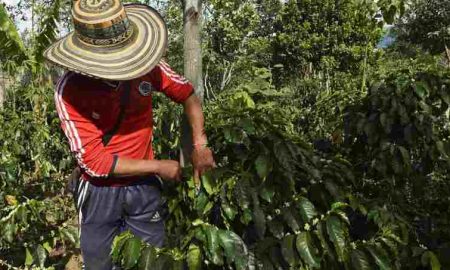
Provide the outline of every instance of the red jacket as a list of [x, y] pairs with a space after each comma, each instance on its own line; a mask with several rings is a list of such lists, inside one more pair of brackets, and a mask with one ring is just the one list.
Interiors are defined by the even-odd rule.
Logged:
[[165, 62], [161, 61], [153, 70], [143, 77], [131, 81], [131, 92], [122, 123], [114, 136], [106, 147], [102, 145], [102, 138], [105, 133], [111, 130], [117, 121], [120, 109], [120, 103], [122, 84], [88, 77], [71, 72], [64, 74], [58, 83], [55, 93], [56, 106], [61, 122], [61, 126], [69, 142], [70, 147], [83, 171], [82, 179], [102, 185], [119, 186], [127, 185], [136, 180], [136, 177], [120, 178], [109, 177], [113, 171], [118, 157], [123, 157], [135, 159], [153, 159], [152, 142], [153, 119], [152, 114], [152, 90], [162, 92], [176, 103], [183, 103], [193, 92], [193, 87], [186, 79], [174, 73]]

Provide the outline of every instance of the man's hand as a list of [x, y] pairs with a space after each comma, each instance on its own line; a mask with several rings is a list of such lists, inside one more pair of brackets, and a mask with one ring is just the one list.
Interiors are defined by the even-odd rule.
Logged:
[[194, 179], [199, 180], [201, 175], [202, 174], [207, 170], [211, 169], [216, 167], [212, 152], [208, 147], [204, 146], [195, 146], [192, 153], [192, 162], [194, 170]]
[[157, 173], [159, 176], [165, 180], [169, 180], [180, 181], [181, 179], [181, 167], [178, 161], [170, 160], [159, 160], [158, 162], [158, 166]]

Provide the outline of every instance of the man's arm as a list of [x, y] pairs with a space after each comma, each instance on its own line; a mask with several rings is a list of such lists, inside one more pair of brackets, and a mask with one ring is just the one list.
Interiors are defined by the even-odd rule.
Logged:
[[151, 174], [157, 174], [164, 179], [171, 180], [180, 180], [181, 176], [181, 167], [177, 161], [169, 160], [143, 160], [123, 158], [118, 158], [116, 165], [113, 172], [114, 176], [122, 177], [127, 176], [143, 176]]
[[194, 147], [203, 146], [207, 146], [207, 139], [206, 135], [204, 131], [204, 117], [203, 113], [200, 99], [193, 93], [183, 104], [185, 113], [187, 117], [192, 130], [192, 141]]
[[194, 168], [194, 177], [198, 179], [201, 174], [206, 170], [216, 167], [213, 157], [212, 152], [207, 146], [207, 137], [204, 131], [204, 117], [200, 100], [194, 93], [183, 103], [185, 113], [187, 117], [191, 127], [192, 133], [193, 149], [192, 156], [192, 161]]
[[162, 92], [173, 101], [177, 103], [183, 104], [184, 108], [186, 114], [192, 130], [193, 147], [192, 160], [194, 168], [194, 176], [197, 180], [202, 172], [215, 166], [211, 150], [206, 147], [207, 142], [207, 138], [204, 132], [204, 118], [200, 100], [193, 93], [194, 90], [192, 84], [182, 76], [175, 73], [165, 61], [161, 60], [160, 62], [146, 77], [155, 87], [157, 91]]
[[[197, 96], [193, 94], [183, 102], [183, 106], [192, 130], [193, 151], [192, 156], [192, 161], [194, 168], [194, 175], [197, 179], [205, 170], [215, 167], [215, 165], [211, 150], [207, 146], [207, 138], [204, 129], [204, 117], [200, 100]], [[114, 175], [118, 176], [137, 175], [145, 175], [155, 173], [166, 179], [179, 179], [181, 174], [181, 169], [177, 161], [169, 160], [139, 160], [123, 158], [119, 158], [114, 171]]]

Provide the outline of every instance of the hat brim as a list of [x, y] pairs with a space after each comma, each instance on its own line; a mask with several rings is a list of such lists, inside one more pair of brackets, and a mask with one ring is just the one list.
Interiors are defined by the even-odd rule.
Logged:
[[124, 6], [131, 24], [134, 28], [132, 36], [124, 42], [119, 44], [105, 47], [86, 43], [77, 38], [74, 32], [70, 33], [50, 46], [44, 53], [44, 57], [51, 62], [69, 70], [89, 76], [110, 80], [124, 81], [140, 77], [146, 74], [157, 65], [164, 53], [167, 45], [167, 28], [163, 19], [156, 10], [146, 5], [136, 4], [133, 4]]

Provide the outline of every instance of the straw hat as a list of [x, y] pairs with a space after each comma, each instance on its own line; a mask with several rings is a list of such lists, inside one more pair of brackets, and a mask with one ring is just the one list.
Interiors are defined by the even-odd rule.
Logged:
[[51, 62], [69, 70], [86, 75], [104, 79], [121, 81], [134, 79], [142, 76], [149, 72], [160, 60], [167, 46], [167, 29], [164, 21], [157, 11], [147, 5], [137, 4], [131, 4], [124, 7], [119, 0], [75, 0], [73, 4], [72, 15], [75, 30], [53, 44], [44, 52], [44, 57]]

